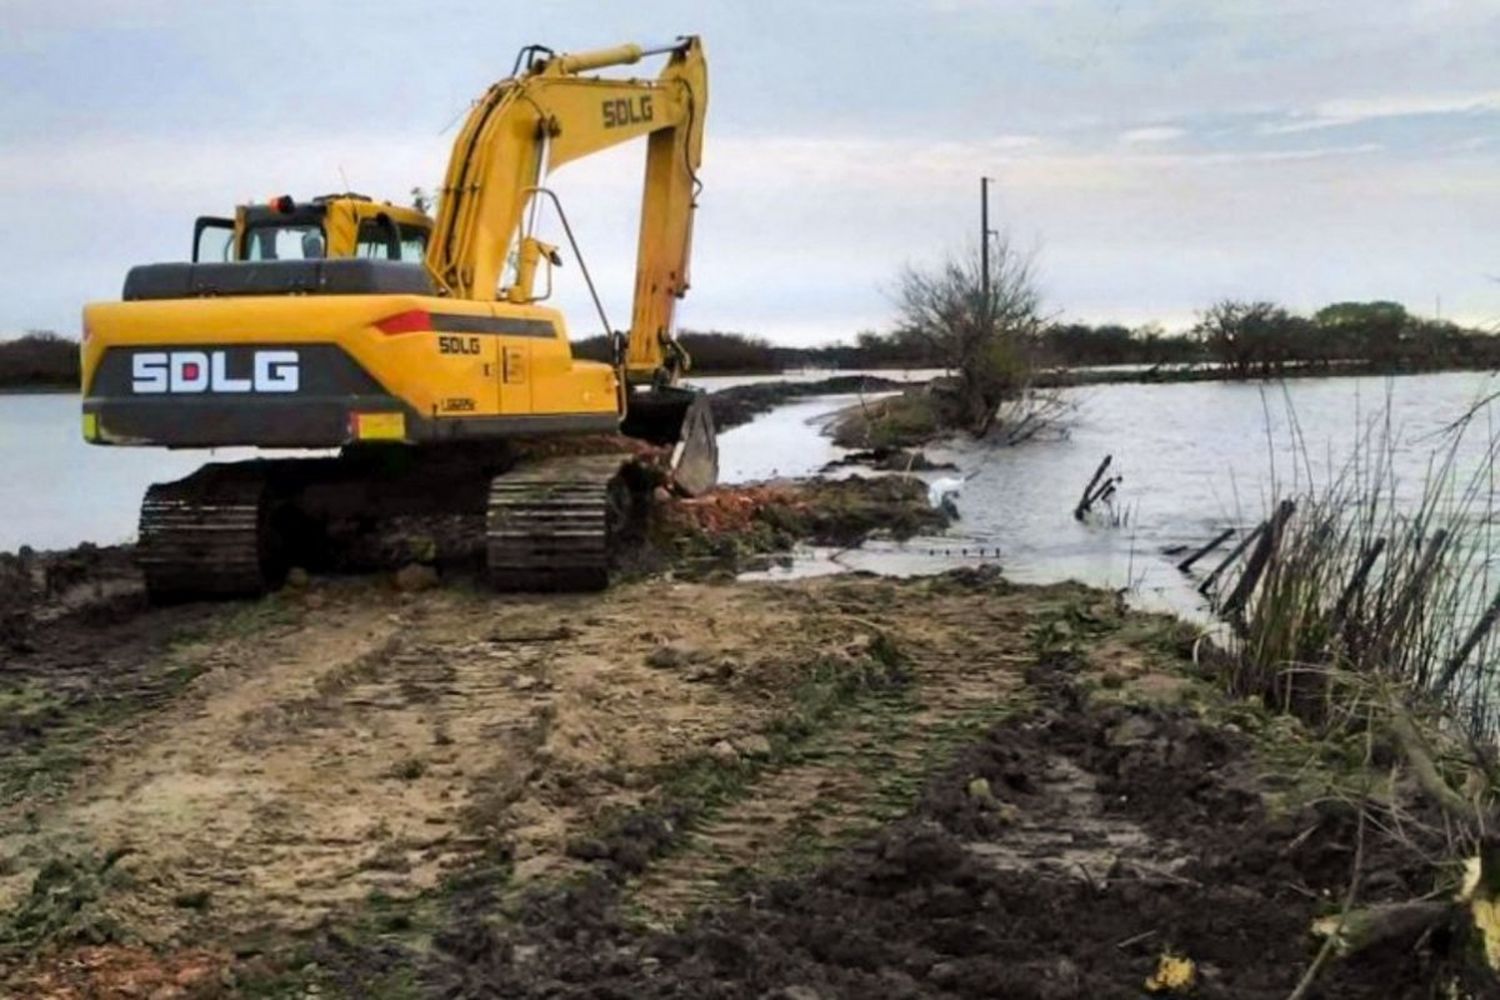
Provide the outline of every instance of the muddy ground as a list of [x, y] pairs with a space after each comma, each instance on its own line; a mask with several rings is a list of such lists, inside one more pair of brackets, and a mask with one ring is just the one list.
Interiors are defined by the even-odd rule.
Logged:
[[[770, 585], [644, 575], [597, 596], [504, 597], [457, 579], [413, 593], [381, 577], [314, 579], [258, 602], [146, 609], [107, 599], [87, 620], [74, 612], [34, 622], [0, 665], [0, 982], [16, 997], [213, 996], [1137, 997], [1166, 954], [1194, 962], [1197, 996], [1286, 997], [1318, 949], [1310, 921], [1337, 909], [1354, 865], [1358, 753], [1254, 707], [1225, 700], [1188, 657], [1194, 635], [1175, 621], [1123, 612], [1115, 596], [1075, 586], [1017, 588], [989, 569], [905, 581], [855, 575]], [[1443, 933], [1326, 968], [1313, 997], [1447, 996], [1458, 966]], [[1366, 902], [1448, 892], [1439, 824], [1397, 786], [1402, 830], [1366, 842]]]
[[721, 432], [748, 422], [782, 404], [797, 399], [834, 395], [890, 392], [908, 388], [913, 384], [880, 376], [863, 374], [859, 375], [840, 375], [812, 382], [772, 381], [736, 386], [710, 393], [709, 399], [717, 429]]

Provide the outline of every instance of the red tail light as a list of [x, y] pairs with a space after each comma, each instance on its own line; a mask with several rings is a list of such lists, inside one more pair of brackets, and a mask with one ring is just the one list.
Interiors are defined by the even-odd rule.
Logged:
[[396, 314], [377, 321], [374, 325], [385, 334], [390, 335], [431, 331], [431, 316], [424, 310], [410, 310]]

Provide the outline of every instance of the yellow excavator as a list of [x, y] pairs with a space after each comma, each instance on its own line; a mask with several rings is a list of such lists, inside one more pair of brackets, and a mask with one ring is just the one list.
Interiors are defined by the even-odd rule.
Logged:
[[[289, 568], [361, 568], [413, 559], [481, 558], [494, 585], [509, 590], [596, 589], [607, 585], [614, 543], [663, 472], [676, 490], [691, 494], [711, 488], [717, 476], [717, 445], [706, 399], [678, 383], [689, 362], [673, 335], [674, 302], [685, 293], [708, 93], [706, 62], [698, 37], [656, 46], [627, 45], [571, 55], [532, 45], [521, 51], [510, 76], [490, 87], [470, 112], [455, 142], [422, 262], [408, 262], [402, 220], [393, 212], [367, 219], [390, 253], [332, 254], [331, 204], [323, 207], [324, 254], [297, 253], [316, 221], [282, 198], [230, 230], [229, 259], [138, 266], [128, 271], [121, 302], [88, 304], [83, 323], [83, 434], [100, 445], [338, 449], [333, 455], [208, 464], [184, 480], [151, 486], [141, 508], [138, 555], [153, 600], [256, 594], [278, 585]], [[628, 334], [612, 333], [613, 364], [574, 359], [563, 315], [543, 304], [562, 253], [536, 235], [542, 208], [555, 214], [586, 280], [588, 273], [559, 200], [543, 183], [551, 169], [637, 137], [646, 139], [646, 162], [632, 318]], [[609, 79], [588, 74], [655, 55], [667, 56], [656, 79]]]

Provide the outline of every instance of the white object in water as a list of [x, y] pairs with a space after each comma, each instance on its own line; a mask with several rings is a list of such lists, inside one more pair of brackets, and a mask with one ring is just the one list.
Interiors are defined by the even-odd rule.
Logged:
[[931, 506], [938, 507], [951, 497], [956, 497], [964, 485], [965, 479], [961, 477], [945, 477], [936, 480], [929, 484], [929, 502]]

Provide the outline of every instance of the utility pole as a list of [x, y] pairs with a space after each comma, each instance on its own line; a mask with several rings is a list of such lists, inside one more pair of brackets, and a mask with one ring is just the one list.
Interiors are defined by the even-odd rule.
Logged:
[[997, 234], [989, 227], [989, 208], [988, 187], [993, 179], [981, 176], [981, 280], [982, 298], [988, 309], [990, 276], [989, 265], [990, 237]]

